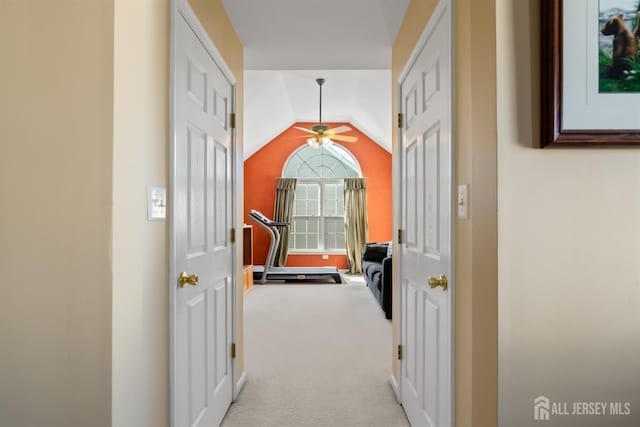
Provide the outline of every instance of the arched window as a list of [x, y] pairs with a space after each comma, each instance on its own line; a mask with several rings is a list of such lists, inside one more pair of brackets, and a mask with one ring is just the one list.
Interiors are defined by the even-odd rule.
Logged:
[[350, 152], [340, 145], [332, 144], [318, 147], [304, 146], [294, 152], [285, 164], [282, 176], [286, 178], [296, 178], [297, 182], [292, 220], [289, 230], [289, 252], [341, 252], [345, 250], [344, 205], [344, 178], [361, 177], [361, 172], [358, 162]]

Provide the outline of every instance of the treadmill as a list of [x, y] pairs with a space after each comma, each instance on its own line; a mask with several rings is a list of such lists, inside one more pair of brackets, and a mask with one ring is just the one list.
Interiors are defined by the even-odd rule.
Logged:
[[263, 284], [273, 280], [284, 281], [296, 281], [333, 279], [338, 284], [343, 283], [342, 278], [336, 267], [277, 267], [273, 266], [276, 252], [280, 239], [280, 234], [277, 227], [288, 227], [290, 223], [284, 222], [276, 222], [268, 218], [260, 212], [256, 210], [251, 210], [249, 217], [268, 232], [271, 238], [270, 246], [264, 266], [254, 266], [253, 271], [255, 282]]

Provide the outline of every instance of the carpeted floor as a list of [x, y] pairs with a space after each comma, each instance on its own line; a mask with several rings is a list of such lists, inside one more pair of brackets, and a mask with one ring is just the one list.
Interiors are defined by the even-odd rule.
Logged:
[[245, 368], [248, 378], [244, 389], [222, 423], [222, 427], [405, 427], [409, 424], [389, 385], [391, 362], [391, 325], [360, 276], [346, 276], [350, 283], [346, 285], [258, 285], [245, 297]]

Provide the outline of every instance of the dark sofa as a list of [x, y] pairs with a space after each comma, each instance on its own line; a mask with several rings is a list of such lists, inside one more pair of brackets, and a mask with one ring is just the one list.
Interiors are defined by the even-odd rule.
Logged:
[[388, 242], [386, 243], [367, 243], [364, 248], [363, 255], [363, 270], [365, 281], [367, 285], [381, 306], [387, 319], [392, 319], [392, 264], [391, 249]]

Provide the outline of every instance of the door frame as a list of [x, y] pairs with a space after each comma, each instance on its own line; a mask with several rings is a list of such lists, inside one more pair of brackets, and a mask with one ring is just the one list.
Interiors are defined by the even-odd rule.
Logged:
[[[178, 19], [184, 18], [187, 23], [220, 70], [231, 86], [230, 113], [236, 114], [237, 80], [194, 12], [187, 0], [171, 0], [170, 35], [169, 129], [170, 133], [169, 150], [169, 192], [168, 205], [175, 200], [175, 187], [173, 183], [176, 171], [176, 131], [175, 127], [176, 117], [176, 63], [175, 59], [176, 43], [176, 23]], [[169, 373], [170, 395], [170, 425], [175, 426], [174, 394], [175, 390], [173, 361], [175, 356], [174, 342], [175, 324], [172, 307], [175, 303], [177, 287], [176, 282], [177, 276], [174, 219], [170, 213], [169, 218], [169, 296], [169, 352], [170, 358]], [[243, 159], [236, 138], [236, 128], [231, 127], [231, 174], [232, 178], [231, 191], [231, 225], [236, 231], [240, 229], [238, 219], [238, 183], [242, 182], [238, 175], [243, 172], [237, 165], [237, 159]], [[237, 269], [238, 262], [236, 247], [236, 243], [232, 243], [231, 254], [231, 267], [232, 271], [231, 300], [232, 343], [237, 343], [238, 332], [237, 313], [238, 284], [240, 279]], [[244, 374], [237, 382], [236, 377], [238, 358], [232, 358], [231, 368], [232, 386], [232, 400], [236, 400], [245, 380]]]
[[[455, 425], [455, 410], [456, 358], [455, 349], [456, 327], [455, 321], [456, 257], [456, 216], [455, 195], [457, 186], [456, 149], [456, 128], [455, 103], [456, 89], [455, 8], [455, 0], [439, 0], [431, 16], [406, 63], [403, 67], [396, 83], [398, 112], [406, 118], [406, 112], [402, 100], [402, 85], [415, 63], [437, 23], [440, 16], [444, 13], [449, 15], [444, 17], [449, 22], [450, 40], [450, 71], [451, 93], [450, 105], [451, 141], [451, 218], [450, 223], [451, 231], [451, 261], [452, 267], [449, 279], [450, 306], [449, 315], [451, 338], [450, 359], [451, 373], [450, 395], [451, 403], [451, 426]], [[393, 180], [395, 190], [393, 220], [393, 230], [402, 230], [403, 207], [402, 206], [404, 189], [402, 185], [403, 157], [400, 147], [402, 143], [404, 123], [397, 127], [397, 148], [393, 156], [394, 168]], [[397, 267], [397, 274], [394, 279], [397, 284], [397, 309], [397, 334], [398, 344], [404, 349], [406, 345], [403, 339], [403, 286], [402, 251], [399, 246], [394, 256], [398, 260], [393, 262]], [[391, 377], [391, 384], [399, 402], [402, 403], [402, 374], [405, 361], [401, 358], [398, 362], [398, 378]]]

